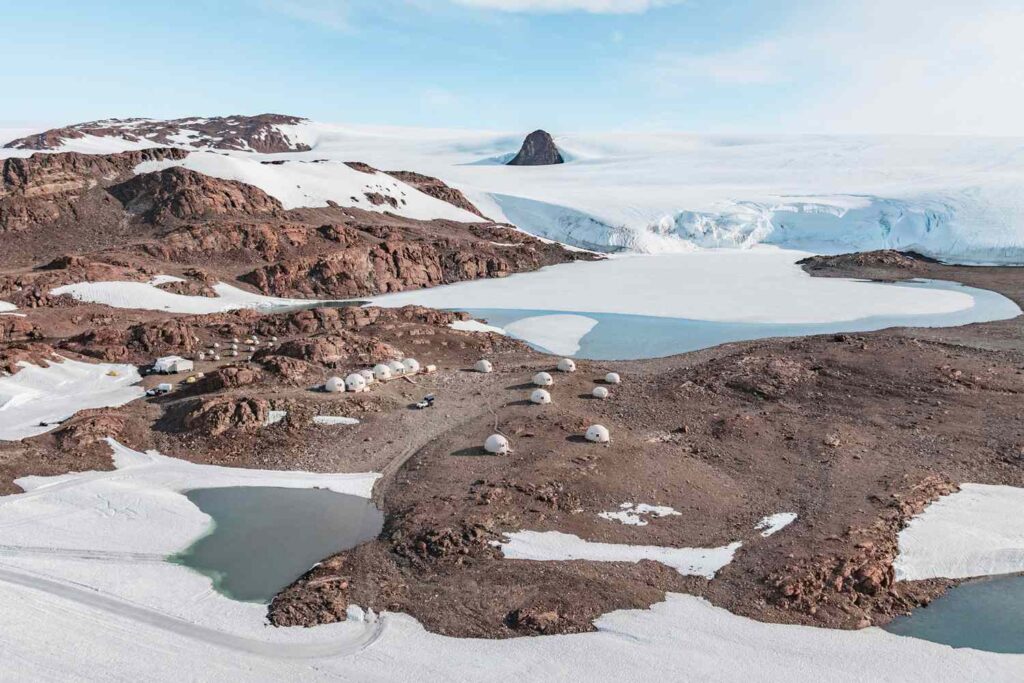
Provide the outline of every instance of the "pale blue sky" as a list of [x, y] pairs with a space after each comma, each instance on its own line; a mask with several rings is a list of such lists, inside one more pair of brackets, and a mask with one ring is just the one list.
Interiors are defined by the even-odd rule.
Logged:
[[542, 126], [553, 130], [664, 129], [703, 132], [895, 132], [1018, 134], [1024, 133], [1024, 11], [1019, 0], [817, 0], [182, 0], [156, 3], [107, 0], [3, 0], [0, 9], [0, 122], [53, 124], [116, 116], [168, 117], [275, 111], [335, 122], [482, 128], [518, 130]]

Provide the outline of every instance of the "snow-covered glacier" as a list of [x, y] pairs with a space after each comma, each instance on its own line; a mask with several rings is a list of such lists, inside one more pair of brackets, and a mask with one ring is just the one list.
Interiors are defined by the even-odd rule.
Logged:
[[[258, 160], [268, 155], [279, 161], [361, 161], [382, 169], [415, 171], [435, 176], [462, 190], [489, 217], [511, 223], [532, 234], [599, 251], [678, 252], [710, 247], [746, 248], [762, 243], [823, 253], [889, 248], [911, 250], [949, 261], [1024, 263], [1024, 138], [893, 136], [737, 136], [615, 132], [560, 135], [551, 130], [568, 163], [538, 167], [505, 166], [497, 162], [516, 150], [523, 136], [517, 133], [334, 125], [305, 121], [278, 127], [287, 138], [310, 146], [310, 151], [263, 155], [248, 151], [217, 152], [226, 156]], [[302, 202], [302, 176], [310, 167], [297, 163], [274, 167], [278, 182], [271, 188], [258, 164], [233, 164], [232, 178], [246, 180], [246, 169], [255, 169], [249, 181], [273, 193], [278, 187], [290, 187], [289, 205]], [[340, 164], [319, 166], [318, 182], [325, 186], [351, 184], [340, 176], [350, 170]], [[108, 151], [129, 141], [67, 140], [67, 150]], [[23, 155], [23, 150], [2, 150]]]

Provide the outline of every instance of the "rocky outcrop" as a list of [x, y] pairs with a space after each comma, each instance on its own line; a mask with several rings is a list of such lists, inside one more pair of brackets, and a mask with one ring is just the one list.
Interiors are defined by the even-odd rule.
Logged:
[[256, 353], [253, 360], [260, 361], [278, 356], [290, 357], [299, 360], [324, 366], [339, 366], [352, 363], [373, 364], [403, 356], [402, 352], [394, 347], [371, 337], [366, 337], [347, 331], [340, 331], [332, 334], [305, 339], [290, 340], [273, 349], [266, 349]]
[[298, 124], [306, 120], [298, 117], [276, 114], [262, 114], [254, 116], [238, 116], [165, 120], [139, 119], [112, 119], [82, 123], [49, 130], [6, 143], [6, 148], [43, 150], [60, 148], [66, 141], [90, 136], [119, 138], [133, 143], [148, 142], [158, 145], [250, 151], [265, 153], [308, 151], [310, 146], [293, 140], [277, 126]]
[[543, 130], [536, 130], [526, 137], [518, 153], [508, 164], [516, 166], [533, 166], [563, 164], [564, 160], [550, 134]]
[[229, 431], [250, 431], [265, 427], [269, 416], [270, 406], [266, 399], [246, 397], [218, 396], [209, 398], [199, 398], [186, 401], [174, 411], [169, 411], [160, 426], [169, 431], [197, 433], [206, 436], [217, 436]]
[[283, 209], [279, 201], [252, 185], [215, 178], [182, 167], [173, 167], [161, 171], [142, 174], [110, 188], [110, 193], [120, 201], [129, 213], [140, 216], [150, 222], [166, 222], [171, 219], [190, 220], [228, 215], [273, 216], [280, 214]]
[[898, 551], [897, 536], [914, 515], [920, 514], [932, 501], [959, 490], [957, 485], [939, 476], [930, 476], [904, 494], [894, 496], [883, 515], [872, 527], [851, 530], [850, 536], [855, 542], [847, 555], [822, 555], [786, 568], [768, 578], [776, 593], [776, 600], [785, 608], [813, 615], [822, 609], [838, 610], [854, 618], [853, 628], [870, 626], [875, 616], [881, 617], [883, 623], [893, 616], [905, 613], [928, 602], [930, 590], [917, 591], [911, 584], [897, 584], [893, 564]]
[[161, 322], [138, 324], [125, 328], [114, 326], [100, 326], [61, 343], [61, 348], [110, 362], [150, 363], [156, 357], [169, 354], [190, 355], [197, 352], [201, 346], [195, 341], [197, 329], [183, 319], [170, 319]]
[[462, 192], [449, 186], [437, 178], [409, 171], [388, 171], [387, 174], [403, 182], [412, 186], [423, 193], [479, 216], [485, 220], [489, 220], [479, 209], [468, 200]]
[[433, 241], [389, 239], [371, 246], [360, 245], [315, 257], [290, 259], [259, 268], [243, 275], [239, 279], [254, 286], [261, 291], [276, 295], [312, 297], [354, 297], [428, 287], [481, 278], [501, 277], [517, 272], [532, 270], [546, 264], [548, 254], [534, 244], [503, 247], [487, 242], [468, 242], [450, 239], [438, 239]]
[[36, 154], [26, 158], [11, 158], [4, 161], [0, 178], [0, 233], [32, 229], [66, 220], [81, 221], [88, 216], [93, 216], [94, 220], [119, 222], [120, 206], [110, 200], [103, 188], [117, 181], [131, 176], [135, 167], [144, 161], [184, 158], [185, 153], [179, 150], [153, 149], [106, 155], [90, 155], [74, 153], [52, 154]]

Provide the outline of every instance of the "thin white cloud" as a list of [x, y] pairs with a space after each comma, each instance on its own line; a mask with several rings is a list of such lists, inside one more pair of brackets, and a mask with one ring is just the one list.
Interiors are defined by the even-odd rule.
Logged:
[[457, 4], [468, 7], [518, 13], [553, 13], [584, 12], [596, 14], [640, 14], [652, 9], [683, 3], [687, 0], [451, 0]]
[[786, 126], [793, 132], [982, 134], [1021, 135], [1024, 118], [1024, 7], [1008, 0], [976, 0], [970, 4], [952, 0], [862, 0], [856, 3], [832, 2], [788, 18], [784, 30], [753, 36], [749, 42], [725, 49], [702, 52], [684, 51], [660, 52], [631, 67], [637, 72], [652, 75], [658, 94], [691, 98], [713, 90], [719, 98], [733, 96], [739, 104], [755, 88], [780, 88], [779, 106], [786, 110]]

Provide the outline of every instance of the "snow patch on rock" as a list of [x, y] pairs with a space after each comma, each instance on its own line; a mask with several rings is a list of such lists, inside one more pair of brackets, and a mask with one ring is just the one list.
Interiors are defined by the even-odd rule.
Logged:
[[669, 566], [684, 575], [702, 576], [709, 579], [713, 578], [717, 571], [731, 562], [736, 551], [741, 545], [740, 541], [716, 548], [684, 548], [604, 543], [587, 541], [574, 535], [555, 531], [541, 532], [523, 530], [508, 534], [508, 542], [495, 542], [507, 559], [546, 561], [584, 560], [606, 562], [638, 562], [642, 560], [653, 560]]
[[755, 530], [761, 530], [761, 537], [769, 537], [780, 531], [797, 519], [797, 513], [788, 512], [784, 512], [767, 516], [761, 519], [754, 527]]
[[626, 525], [639, 526], [645, 526], [649, 524], [649, 518], [659, 518], [669, 516], [677, 516], [681, 514], [669, 506], [660, 506], [645, 504], [636, 504], [629, 502], [621, 503], [619, 510], [601, 512], [597, 515], [604, 519], [616, 521]]
[[136, 385], [142, 379], [133, 365], [102, 363], [86, 363], [59, 357], [45, 368], [25, 361], [18, 362], [20, 370], [12, 376], [0, 376], [0, 440], [13, 441], [45, 433], [52, 430], [79, 411], [85, 409], [120, 406], [145, 395], [145, 389]]
[[271, 308], [308, 306], [323, 302], [319, 300], [293, 299], [267, 296], [247, 291], [225, 283], [218, 283], [213, 286], [216, 297], [184, 295], [161, 289], [152, 282], [113, 281], [75, 283], [55, 288], [50, 293], [54, 295], [68, 294], [80, 301], [102, 304], [116, 308], [163, 311], [175, 313], [203, 314], [220, 313], [245, 308]]
[[913, 518], [898, 536], [899, 552], [894, 562], [897, 580], [916, 580], [934, 578], [962, 578], [1024, 572], [1024, 488], [967, 483], [961, 486], [961, 490], [933, 502], [920, 514]]

